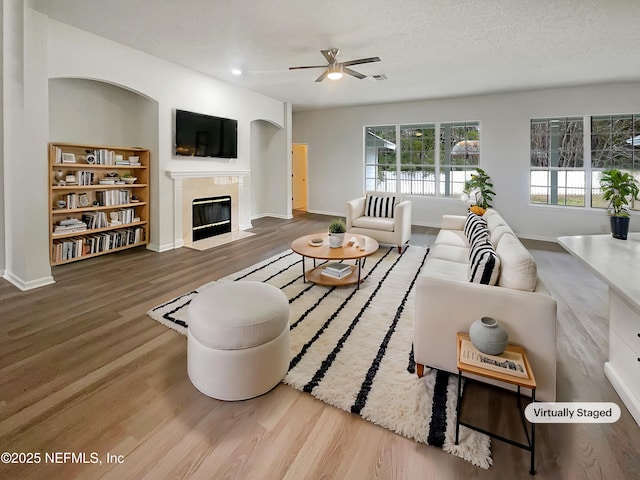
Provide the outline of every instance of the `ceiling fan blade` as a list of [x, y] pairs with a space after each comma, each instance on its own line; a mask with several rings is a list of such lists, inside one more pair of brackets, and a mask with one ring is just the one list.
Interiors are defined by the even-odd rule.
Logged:
[[336, 57], [339, 52], [339, 50], [334, 48], [327, 50], [321, 50], [322, 55], [323, 55], [329, 64], [330, 65], [334, 64], [336, 61]]
[[317, 82], [322, 82], [327, 76], [329, 72], [330, 71], [326, 70], [314, 81]]
[[356, 65], [360, 64], [377, 62], [380, 61], [380, 57], [368, 57], [370, 58], [365, 58], [361, 59], [348, 61], [344, 62], [341, 62], [341, 65], [346, 66]]
[[356, 71], [346, 67], [343, 67], [342, 70], [345, 73], [353, 76], [359, 79], [363, 79], [366, 78], [366, 75], [364, 75]]
[[316, 66], [305, 66], [289, 67], [289, 70], [302, 69], [321, 68], [325, 68], [328, 66], [326, 65], [318, 65]]

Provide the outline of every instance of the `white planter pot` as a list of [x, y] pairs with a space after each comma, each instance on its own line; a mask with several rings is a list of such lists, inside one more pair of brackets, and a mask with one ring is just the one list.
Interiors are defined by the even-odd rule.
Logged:
[[345, 234], [343, 233], [329, 233], [329, 244], [331, 248], [338, 248], [343, 246]]

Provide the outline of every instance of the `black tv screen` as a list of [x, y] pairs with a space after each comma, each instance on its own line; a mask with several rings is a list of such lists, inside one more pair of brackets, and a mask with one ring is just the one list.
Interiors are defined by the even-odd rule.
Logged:
[[212, 157], [221, 158], [237, 158], [237, 120], [201, 114], [176, 109], [175, 123], [175, 155], [180, 156]]

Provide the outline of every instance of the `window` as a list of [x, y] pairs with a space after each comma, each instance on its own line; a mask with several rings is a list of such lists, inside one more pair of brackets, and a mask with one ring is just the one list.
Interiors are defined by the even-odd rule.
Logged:
[[585, 177], [583, 147], [584, 142], [583, 125], [583, 118], [558, 118], [536, 119], [531, 121], [530, 199], [531, 203], [576, 206], [584, 206], [585, 198]]
[[[591, 118], [591, 161], [592, 171], [591, 206], [596, 207], [607, 207], [607, 202], [603, 199], [599, 186], [600, 172], [607, 169], [614, 168], [633, 174], [636, 178], [640, 180], [640, 115], [630, 115], [595, 116]], [[638, 210], [640, 205], [633, 201], [630, 208]]]
[[[602, 171], [609, 168], [615, 168], [632, 173], [636, 178], [640, 178], [640, 115], [628, 114], [585, 117], [566, 117], [535, 119], [531, 120], [530, 183], [530, 203], [539, 204], [606, 208], [608, 203], [603, 200], [599, 185], [600, 176]], [[635, 209], [640, 208], [637, 203], [631, 207]]]
[[462, 192], [464, 185], [479, 164], [479, 143], [480, 139], [478, 122], [458, 122], [406, 125], [372, 126], [365, 128], [365, 190], [372, 190], [396, 192], [403, 194], [449, 197], [458, 197]]

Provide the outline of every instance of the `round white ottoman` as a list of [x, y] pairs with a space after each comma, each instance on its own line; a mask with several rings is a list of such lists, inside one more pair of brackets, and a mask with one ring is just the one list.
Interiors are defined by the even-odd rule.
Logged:
[[198, 390], [211, 397], [222, 400], [244, 400], [261, 395], [275, 387], [284, 377], [288, 370], [290, 359], [289, 326], [289, 301], [281, 290], [267, 283], [248, 281], [215, 283], [198, 294], [190, 304], [188, 313], [187, 354], [188, 374], [191, 381]]

